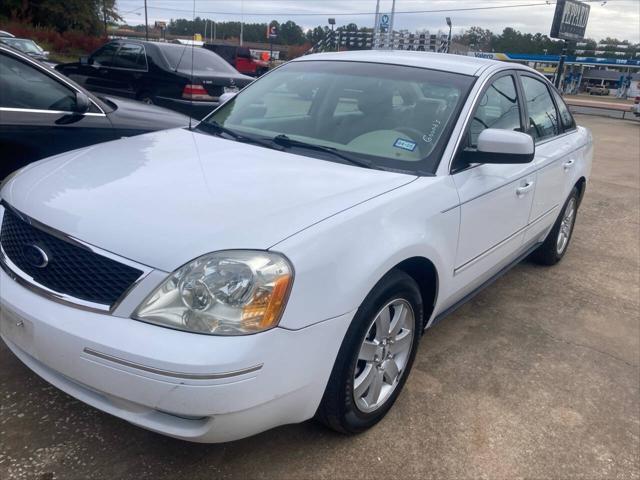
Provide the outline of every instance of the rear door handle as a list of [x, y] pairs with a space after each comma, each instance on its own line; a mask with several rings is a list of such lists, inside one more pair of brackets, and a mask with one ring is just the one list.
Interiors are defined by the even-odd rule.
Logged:
[[566, 172], [575, 166], [575, 159], [571, 159], [569, 160], [563, 164], [563, 167]]
[[523, 185], [517, 188], [516, 190], [516, 194], [519, 198], [527, 194], [533, 188], [534, 182], [532, 181], [528, 181]]

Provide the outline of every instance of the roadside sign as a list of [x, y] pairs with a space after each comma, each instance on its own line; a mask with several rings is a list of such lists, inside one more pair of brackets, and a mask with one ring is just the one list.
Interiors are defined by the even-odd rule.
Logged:
[[567, 40], [583, 40], [585, 33], [591, 6], [578, 0], [557, 0], [556, 7], [550, 34], [550, 37]]
[[390, 15], [388, 14], [382, 14], [381, 16], [380, 14], [379, 27], [379, 31], [382, 33], [386, 33], [389, 31], [390, 21]]
[[273, 25], [269, 25], [267, 29], [267, 38], [272, 39], [273, 39], [277, 38], [278, 34], [277, 33], [277, 26]]

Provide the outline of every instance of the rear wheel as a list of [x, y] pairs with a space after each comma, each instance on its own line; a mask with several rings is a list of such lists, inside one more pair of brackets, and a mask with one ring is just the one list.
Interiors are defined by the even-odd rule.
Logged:
[[381, 420], [392, 406], [403, 387], [413, 363], [420, 337], [423, 315], [422, 299], [416, 282], [404, 272], [394, 270], [381, 280], [367, 297], [356, 314], [342, 344], [316, 417], [329, 427], [342, 433], [353, 434], [366, 430]]
[[573, 231], [578, 210], [579, 194], [578, 190], [574, 187], [566, 202], [560, 215], [544, 242], [531, 256], [532, 260], [543, 265], [553, 265], [559, 262], [563, 257], [567, 250]]

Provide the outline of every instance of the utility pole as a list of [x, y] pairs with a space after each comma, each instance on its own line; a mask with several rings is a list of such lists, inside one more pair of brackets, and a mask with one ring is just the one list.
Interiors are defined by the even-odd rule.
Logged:
[[446, 22], [449, 28], [449, 29], [446, 52], [444, 53], [449, 53], [450, 49], [452, 34], [452, 22], [450, 17], [446, 17]]
[[244, 14], [244, 0], [241, 0], [241, 15], [240, 34], [240, 46], [243, 46], [243, 34]]
[[106, 0], [103, 0], [103, 16], [104, 30], [104, 34], [105, 38], [108, 37], [107, 28], [107, 15]]
[[147, 6], [147, 0], [144, 0], [145, 21], [145, 38], [147, 42], [149, 39], [148, 23]]
[[374, 24], [373, 49], [374, 48], [375, 50], [376, 46], [376, 42], [378, 41], [379, 31], [379, 16], [380, 4], [380, 0], [377, 0], [376, 5]]
[[394, 24], [395, 8], [396, 0], [392, 0], [392, 6], [390, 22], [389, 29], [389, 49], [393, 49], [394, 43]]

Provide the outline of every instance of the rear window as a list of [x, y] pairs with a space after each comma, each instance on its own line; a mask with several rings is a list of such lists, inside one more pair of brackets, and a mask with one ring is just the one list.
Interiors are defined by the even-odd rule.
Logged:
[[177, 45], [164, 45], [161, 50], [171, 69], [177, 71], [189, 73], [193, 70], [194, 71], [216, 73], [227, 73], [234, 74], [238, 72], [233, 68], [217, 54], [201, 47], [196, 47]]

